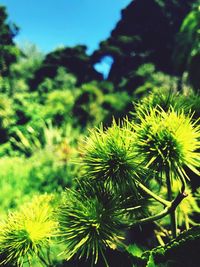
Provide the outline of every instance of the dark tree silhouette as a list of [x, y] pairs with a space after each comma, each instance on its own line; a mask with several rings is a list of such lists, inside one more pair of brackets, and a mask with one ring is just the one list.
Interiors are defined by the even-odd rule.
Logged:
[[40, 68], [36, 71], [34, 79], [31, 82], [31, 87], [34, 91], [40, 83], [47, 77], [53, 78], [56, 76], [58, 68], [61, 66], [65, 68], [67, 72], [74, 74], [77, 78], [77, 81], [79, 85], [83, 83], [88, 82], [94, 80], [103, 80], [102, 75], [95, 70], [92, 63], [90, 57], [86, 53], [87, 47], [83, 45], [79, 45], [74, 47], [67, 47], [55, 50], [47, 55], [42, 64]]
[[1, 76], [5, 76], [9, 74], [9, 68], [12, 63], [16, 61], [17, 56], [20, 52], [18, 48], [15, 45], [13, 41], [14, 36], [18, 33], [19, 28], [14, 24], [10, 23], [7, 22], [7, 15], [5, 7], [1, 6], [0, 7], [0, 74]]
[[112, 65], [108, 79], [119, 85], [123, 77], [131, 79], [139, 65], [149, 62], [154, 63], [157, 69], [172, 75], [177, 74], [173, 64], [172, 56], [177, 33], [184, 18], [189, 11], [194, 0], [177, 1], [173, 0], [166, 1], [162, 0], [133, 0], [122, 12], [122, 17], [108, 39], [100, 43], [100, 47], [99, 50], [95, 51], [92, 57], [94, 62], [99, 62], [104, 56], [108, 55], [112, 56], [114, 61]]

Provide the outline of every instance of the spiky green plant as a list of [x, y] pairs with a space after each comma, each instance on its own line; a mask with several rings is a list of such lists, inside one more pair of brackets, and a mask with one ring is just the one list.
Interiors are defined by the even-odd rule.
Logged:
[[[195, 127], [194, 138], [198, 138], [199, 130], [190, 118], [185, 117], [183, 113], [177, 114], [172, 109], [171, 113], [167, 113], [160, 109], [154, 109], [151, 113], [143, 114], [140, 119], [140, 125], [134, 125], [126, 121], [117, 126], [115, 120], [111, 127], [107, 129], [102, 128], [92, 131], [87, 141], [82, 150], [82, 171], [78, 181], [78, 191], [67, 190], [64, 195], [64, 200], [59, 209], [58, 213], [59, 227], [60, 231], [59, 234], [65, 244], [66, 248], [63, 253], [68, 261], [75, 256], [88, 260], [92, 260], [92, 265], [97, 263], [100, 254], [101, 255], [107, 267], [108, 263], [105, 254], [106, 248], [113, 247], [123, 246], [121, 239], [123, 238], [122, 231], [124, 227], [131, 227], [136, 224], [140, 224], [154, 221], [162, 218], [168, 214], [172, 214], [176, 208], [186, 196], [182, 191], [173, 199], [165, 200], [146, 187], [145, 183], [140, 182], [148, 178], [149, 174], [147, 168], [151, 167], [158, 172], [161, 168], [167, 178], [168, 172], [160, 167], [172, 167], [172, 173], [180, 175], [182, 182], [185, 178], [185, 173], [183, 163], [183, 157], [181, 153], [188, 152], [188, 145], [182, 146], [181, 142], [188, 138], [181, 132], [177, 132], [180, 125], [176, 122], [187, 123], [182, 126], [182, 130], [188, 127], [190, 130], [190, 123], [192, 134]], [[140, 198], [148, 195], [164, 206], [164, 210], [155, 214], [150, 213], [145, 213], [140, 204]], [[192, 159], [195, 163], [195, 171], [198, 166], [194, 156], [198, 154], [194, 150], [198, 148], [198, 139], [192, 142]], [[157, 153], [155, 158], [150, 158], [152, 149], [154, 154]], [[177, 144], [179, 151], [173, 150]], [[148, 137], [153, 137], [148, 144]], [[170, 124], [170, 119], [173, 119], [172, 126]], [[175, 162], [170, 163], [172, 158]], [[150, 174], [155, 174], [151, 170]], [[151, 146], [155, 142], [155, 146]], [[126, 198], [128, 195], [128, 202]]]
[[105, 181], [105, 183], [111, 183], [115, 188], [119, 188], [120, 192], [128, 186], [134, 189], [132, 193], [136, 195], [138, 191], [136, 187], [135, 180], [139, 180], [141, 176], [145, 173], [145, 171], [138, 161], [134, 149], [134, 134], [127, 122], [122, 122], [122, 127], [118, 126], [114, 120], [111, 127], [105, 130], [103, 126], [99, 129], [95, 129], [91, 134], [83, 148], [82, 160], [83, 170], [84, 171], [83, 175], [85, 175], [90, 179], [95, 179], [95, 181]]
[[[166, 89], [162, 88], [158, 88], [140, 100], [139, 103], [136, 104], [136, 111], [138, 106], [139, 108], [140, 109], [145, 110], [149, 110], [153, 108], [155, 108], [159, 106], [163, 108], [162, 109], [166, 111], [169, 110], [170, 106], [176, 107], [179, 102], [180, 95], [176, 92], [175, 92], [168, 88]], [[180, 108], [180, 105], [177, 107]]]
[[179, 112], [174, 111], [172, 108], [167, 112], [159, 108], [155, 108], [145, 113], [138, 113], [140, 121], [140, 124], [135, 125], [136, 137], [136, 150], [142, 161], [147, 167], [151, 167], [155, 170], [161, 173], [165, 172], [167, 166], [169, 168], [171, 173], [177, 178], [186, 179], [187, 177], [184, 167], [187, 167], [196, 173], [199, 174], [198, 168], [200, 167], [200, 155], [199, 151], [200, 147], [200, 126], [192, 120], [192, 115], [185, 115], [183, 111]]
[[[52, 217], [52, 212], [53, 210], [50, 204], [52, 200], [52, 195], [40, 195], [42, 196], [35, 197], [31, 203], [26, 204], [22, 206], [20, 210], [9, 214], [6, 220], [0, 223], [0, 253], [3, 259], [1, 264], [7, 264], [21, 266], [27, 261], [31, 267], [31, 261], [34, 256], [39, 257], [37, 258], [44, 262], [43, 253], [44, 249], [49, 247], [50, 241], [54, 235], [56, 231], [57, 223]], [[49, 266], [47, 262], [45, 266]]]
[[137, 154], [136, 145], [136, 141], [134, 129], [135, 126], [130, 124], [125, 120], [118, 126], [114, 120], [111, 127], [106, 130], [102, 127], [91, 132], [91, 136], [87, 140], [86, 144], [83, 148], [82, 161], [82, 165], [83, 173], [81, 173], [81, 180], [85, 179], [94, 184], [103, 182], [106, 186], [110, 186], [117, 194], [121, 194], [127, 197], [127, 191], [136, 199], [140, 199], [141, 195], [141, 191], [145, 193], [145, 196], [149, 196], [155, 199], [166, 207], [170, 206], [169, 202], [161, 198], [155, 194], [145, 186], [145, 180], [148, 180], [149, 175], [154, 175], [154, 170], [148, 170], [147, 166], [144, 166], [144, 162], [140, 160], [140, 155]]
[[[103, 187], [93, 190], [91, 186], [87, 183], [87, 187], [90, 187], [90, 193], [82, 187], [79, 191], [67, 190], [64, 194], [64, 199], [63, 203], [60, 207], [58, 212], [60, 235], [66, 247], [63, 253], [68, 261], [75, 255], [81, 258], [85, 258], [92, 261], [92, 265], [97, 263], [99, 255], [102, 257], [107, 267], [108, 264], [104, 254], [107, 248], [114, 248], [119, 245], [120, 245], [123, 238], [122, 229], [124, 226], [129, 224], [128, 215], [128, 210], [123, 207], [123, 202], [121, 196], [114, 196], [111, 192], [107, 191]], [[139, 207], [135, 207], [136, 210]]]
[[[161, 108], [155, 108], [148, 111], [139, 110], [138, 114], [140, 123], [135, 125], [136, 143], [136, 150], [141, 161], [146, 167], [151, 168], [157, 171], [161, 177], [161, 181], [163, 181], [162, 177], [165, 177], [168, 194], [168, 200], [172, 201], [172, 179], [177, 178], [181, 181], [182, 185], [181, 191], [184, 195], [186, 178], [189, 178], [185, 170], [185, 166], [197, 174], [199, 174], [198, 168], [200, 167], [200, 155], [199, 151], [200, 147], [200, 127], [197, 123], [197, 121], [194, 122], [191, 115], [185, 115], [183, 111], [176, 111], [172, 108], [166, 112]], [[176, 225], [175, 212], [172, 210], [171, 217], [171, 224], [173, 236], [176, 237]]]

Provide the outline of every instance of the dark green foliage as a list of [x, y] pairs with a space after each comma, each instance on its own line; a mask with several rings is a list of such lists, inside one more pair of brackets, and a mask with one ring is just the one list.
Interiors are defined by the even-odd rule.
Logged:
[[13, 103], [12, 99], [10, 99], [4, 94], [0, 94], [0, 143], [6, 143], [4, 142], [8, 141], [10, 128], [16, 124], [16, 119], [14, 111], [12, 108], [13, 107]]
[[89, 126], [89, 124], [96, 125], [98, 125], [104, 118], [104, 111], [101, 106], [104, 99], [104, 95], [100, 89], [98, 83], [92, 82], [91, 83], [87, 83], [82, 85], [80, 89], [79, 93], [75, 101], [73, 109], [73, 115], [78, 124], [82, 126], [82, 127]]
[[9, 25], [7, 21], [7, 15], [5, 7], [1, 6], [0, 7], [0, 76], [4, 76], [9, 74], [9, 68], [11, 63], [15, 62], [17, 57], [19, 54], [19, 49], [14, 45], [13, 38], [17, 33], [18, 32], [18, 28], [15, 24], [11, 24]]
[[86, 53], [86, 46], [82, 45], [78, 45], [73, 48], [62, 48], [48, 54], [44, 60], [40, 68], [36, 72], [34, 78], [30, 84], [32, 90], [36, 90], [39, 84], [44, 81], [44, 79], [48, 77], [53, 79], [56, 75], [58, 68], [61, 66], [65, 68], [67, 72], [74, 74], [77, 78], [77, 82], [80, 84], [94, 80], [102, 80], [102, 76], [94, 70], [90, 57]]
[[164, 96], [166, 97], [166, 101], [167, 101], [167, 97], [177, 93], [178, 89], [178, 81], [177, 77], [168, 75], [162, 72], [160, 72], [156, 70], [154, 65], [149, 63], [147, 64], [142, 65], [134, 72], [133, 73], [133, 79], [134, 80], [130, 79], [130, 82], [132, 82], [132, 86], [136, 86], [138, 88], [133, 92], [133, 96], [139, 99], [140, 99], [152, 93], [154, 97], [159, 96], [162, 98]]
[[126, 116], [128, 111], [132, 110], [132, 99], [127, 92], [123, 91], [122, 92], [118, 92], [112, 93], [105, 95], [104, 100], [102, 104], [103, 110], [104, 108], [104, 113], [105, 113], [103, 121], [105, 125], [111, 125], [113, 117], [115, 117], [116, 120], [121, 119]]
[[199, 69], [200, 55], [200, 51], [199, 51], [196, 53], [197, 54], [193, 56], [191, 60], [190, 65], [188, 69], [189, 77], [189, 79], [192, 85], [196, 90], [198, 93], [199, 91], [200, 86], [199, 79]]
[[10, 96], [15, 96], [17, 92], [18, 93], [23, 93], [29, 91], [29, 87], [28, 84], [29, 82], [34, 76], [35, 71], [39, 68], [41, 64], [44, 57], [44, 56], [38, 49], [35, 45], [31, 44], [26, 44], [23, 49], [22, 47], [21, 49], [21, 53], [19, 57], [18, 58], [17, 62], [13, 63], [10, 67], [9, 82], [7, 91], [9, 92]]
[[195, 5], [194, 5], [192, 10], [185, 18], [180, 29], [180, 31], [177, 37], [177, 43], [176, 48], [174, 54], [174, 58], [175, 64], [177, 69], [182, 73], [185, 71], [188, 71], [189, 80], [193, 86], [196, 90], [199, 90], [200, 86], [199, 79], [198, 80], [199, 74], [199, 63], [200, 55], [199, 42], [200, 40], [198, 30], [199, 32], [200, 18], [200, 13], [199, 6], [200, 2], [196, 1]]
[[[169, 267], [194, 267], [198, 266], [199, 262], [199, 257], [200, 235], [200, 230], [199, 226], [195, 226], [197, 227], [194, 227], [189, 230], [182, 233], [175, 239], [169, 242], [169, 243], [162, 247], [162, 246], [156, 248], [151, 251], [145, 252], [142, 256], [143, 260], [147, 260], [148, 263], [153, 260], [155, 264], [154, 266], [158, 266], [159, 267], [164, 266]], [[150, 265], [143, 265], [140, 266], [148, 266]]]
[[48, 94], [46, 101], [45, 100], [44, 119], [46, 121], [51, 121], [55, 125], [60, 126], [66, 122], [71, 122], [72, 120], [72, 109], [74, 105], [75, 100], [75, 96], [72, 94], [74, 93], [69, 90], [61, 91], [62, 90], [57, 90]]
[[[27, 178], [29, 178], [29, 186], [26, 190], [28, 194], [29, 193], [34, 190], [34, 191], [43, 193], [48, 192], [48, 193], [55, 192], [62, 192], [62, 190], [66, 187], [71, 187], [72, 185], [72, 178], [75, 173], [75, 171], [74, 167], [70, 164], [64, 163], [66, 162], [59, 161], [59, 159], [55, 160], [55, 154], [49, 151], [45, 151], [47, 152], [43, 152], [39, 153], [42, 155], [37, 154], [32, 158], [30, 164], [31, 164], [31, 168]], [[40, 161], [38, 163], [38, 159], [39, 157]], [[28, 191], [29, 189], [31, 191], [29, 192]]]
[[[191, 8], [191, 4], [195, 1], [189, 0], [180, 3], [179, 1], [162, 1], [151, 0], [147, 1], [143, 0], [136, 0], [130, 2], [129, 6], [122, 11], [122, 17], [108, 39], [100, 43], [100, 49], [95, 52], [93, 56], [94, 60], [98, 60], [106, 55], [111, 55], [114, 61], [108, 78], [116, 84], [120, 84], [120, 83], [124, 77], [130, 79], [133, 71], [137, 69], [139, 65], [150, 62], [154, 63], [159, 70], [172, 74], [177, 73], [173, 65], [172, 55], [175, 43], [175, 38], [181, 25], [182, 21]], [[133, 83], [132, 87], [136, 88]]]
[[[191, 226], [200, 221], [199, 209], [200, 126], [199, 122], [200, 106], [200, 97], [193, 89], [198, 90], [199, 54], [199, 0], [190, 12], [193, 0], [178, 1], [174, 0], [133, 0], [122, 12], [122, 18], [107, 40], [100, 43], [100, 48], [91, 56], [87, 55], [86, 46], [81, 45], [57, 49], [44, 57], [34, 46], [25, 47], [16, 61], [19, 51], [13, 43], [13, 38], [18, 28], [7, 23], [5, 9], [0, 7], [0, 178], [1, 195], [0, 199], [1, 217], [5, 218], [0, 224], [0, 265], [12, 267], [26, 266], [113, 267], [166, 267], [199, 267], [200, 226], [188, 230]], [[113, 60], [108, 80], [103, 80], [102, 75], [95, 70], [95, 64], [105, 56], [111, 56]], [[52, 204], [48, 195], [33, 197], [37, 193], [54, 194], [55, 200]], [[170, 241], [171, 236], [186, 230], [176, 238]], [[33, 198], [33, 204], [23, 204]], [[187, 84], [188, 77], [194, 89]], [[87, 127], [96, 129], [87, 131]], [[133, 110], [132, 116], [127, 113]], [[188, 187], [189, 178], [192, 182]]]

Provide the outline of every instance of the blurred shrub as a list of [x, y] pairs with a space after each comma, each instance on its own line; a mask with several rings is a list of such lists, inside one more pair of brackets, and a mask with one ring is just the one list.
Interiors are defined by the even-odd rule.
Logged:
[[4, 77], [0, 76], [0, 92], [3, 93], [8, 93], [10, 90], [10, 81], [9, 77]]
[[192, 10], [188, 13], [183, 21], [176, 39], [176, 45], [174, 51], [174, 63], [177, 70], [180, 74], [184, 74], [184, 72], [188, 71], [188, 79], [195, 90], [199, 90], [200, 86], [199, 77], [200, 71], [199, 73], [200, 65], [200, 48], [199, 44], [200, 38], [199, 32], [200, 16], [200, 2], [196, 0], [196, 2], [193, 6]]
[[0, 200], [0, 204], [1, 214], [5, 213], [8, 209], [12, 209], [14, 208], [25, 201], [28, 197], [28, 196], [24, 194], [26, 186], [27, 188], [28, 186], [28, 176], [30, 165], [25, 163], [27, 162], [22, 158], [16, 157], [4, 157], [0, 159], [0, 177], [1, 177], [0, 181], [1, 191]]
[[154, 72], [155, 72], [155, 68], [154, 64], [150, 63], [146, 63], [146, 64], [141, 65], [138, 69], [130, 71], [127, 75], [127, 76], [122, 77], [121, 81], [119, 85], [119, 89], [121, 90], [125, 90], [129, 92], [129, 94], [131, 94], [140, 86], [145, 83], [145, 81], [149, 80]]
[[29, 80], [33, 78], [35, 72], [39, 67], [41, 64], [43, 59], [43, 55], [34, 44], [26, 43], [25, 43], [24, 47], [21, 48], [21, 54], [17, 61], [13, 64], [11, 65], [10, 72], [10, 76], [9, 78], [11, 86], [10, 91], [10, 95], [15, 95], [16, 93], [29, 91]]
[[29, 157], [40, 150], [45, 149], [56, 150], [58, 146], [62, 145], [67, 139], [67, 142], [70, 146], [75, 147], [77, 142], [80, 137], [80, 128], [73, 129], [71, 124], [62, 125], [62, 129], [55, 126], [49, 121], [48, 123], [43, 122], [41, 129], [39, 134], [37, 129], [30, 126], [25, 126], [21, 129], [17, 127], [15, 131], [15, 136], [11, 137], [10, 141], [14, 148], [16, 148], [19, 152], [24, 154], [24, 155]]
[[57, 74], [54, 80], [55, 84], [55, 88], [61, 90], [66, 90], [64, 89], [73, 90], [75, 88], [77, 81], [76, 77], [72, 74], [67, 72], [65, 68], [61, 67], [59, 67], [57, 71]]
[[16, 119], [15, 114], [13, 108], [13, 101], [10, 99], [4, 94], [0, 94], [0, 138], [0, 143], [3, 143], [7, 141], [10, 127], [14, 125], [16, 123]]
[[146, 79], [149, 79], [154, 72], [155, 72], [155, 68], [154, 64], [150, 63], [147, 63], [142, 65], [137, 69], [136, 73], [137, 75]]
[[29, 178], [29, 185], [26, 189], [26, 193], [29, 194], [34, 190], [34, 191], [43, 193], [48, 192], [48, 193], [55, 192], [60, 192], [66, 187], [72, 187], [72, 177], [75, 171], [74, 167], [70, 164], [63, 161], [58, 157], [54, 151], [48, 150], [43, 150], [45, 151], [40, 151], [34, 155], [29, 160], [30, 168], [29, 175], [28, 180]]
[[12, 145], [10, 141], [8, 141], [5, 143], [0, 145], [0, 157], [7, 156], [17, 156], [18, 154], [18, 152], [13, 150], [13, 149]]
[[13, 107], [15, 111], [17, 120], [16, 125], [23, 125], [30, 122], [35, 122], [36, 125], [40, 123], [41, 121], [41, 116], [43, 108], [39, 101], [39, 97], [37, 93], [31, 93], [25, 92], [23, 93], [16, 93], [14, 97], [13, 98], [14, 105]]
[[14, 133], [12, 137], [10, 138], [10, 142], [15, 150], [19, 151], [21, 153], [25, 154], [26, 156], [30, 156], [35, 152], [43, 147], [42, 140], [40, 140], [41, 135], [33, 128], [30, 126], [26, 127], [26, 126], [20, 129], [19, 127], [14, 129]]
[[[161, 72], [157, 72], [155, 69], [154, 65], [150, 64], [145, 64], [140, 66], [136, 72], [136, 76], [138, 80], [139, 81], [135, 83], [137, 84], [138, 83], [137, 89], [134, 91], [133, 96], [137, 98], [140, 98], [144, 96], [153, 91], [158, 90], [162, 91], [164, 90], [168, 90], [176, 91], [177, 89], [177, 78], [166, 74]], [[133, 82], [133, 86], [135, 87], [135, 85]]]
[[60, 192], [66, 187], [72, 186], [72, 178], [75, 175], [76, 169], [72, 164], [65, 161], [62, 161], [60, 157], [55, 155], [57, 154], [50, 150], [40, 150], [31, 157], [27, 159], [20, 157], [4, 157], [0, 159], [0, 184], [1, 188], [0, 205], [0, 209], [1, 213], [5, 213], [7, 210], [16, 208], [19, 205], [28, 199], [30, 199], [33, 194], [40, 192], [42, 193], [47, 192], [49, 193], [54, 192]]
[[102, 106], [104, 110], [104, 118], [103, 120], [105, 124], [111, 124], [113, 117], [113, 115], [116, 119], [124, 117], [126, 114], [127, 116], [128, 111], [130, 111], [132, 107], [132, 99], [128, 94], [128, 93], [124, 91], [125, 92], [120, 92], [112, 93], [105, 95], [104, 100]]
[[72, 120], [72, 113], [71, 113], [74, 103], [75, 99], [73, 93], [69, 90], [61, 91], [63, 90], [57, 90], [48, 94], [47, 98], [45, 102], [44, 117], [45, 120], [51, 120], [55, 126], [56, 125], [60, 126], [65, 122], [69, 121], [68, 122]]
[[46, 98], [46, 94], [47, 94], [50, 92], [57, 90], [68, 90], [75, 91], [76, 84], [77, 80], [75, 76], [72, 74], [67, 72], [65, 68], [61, 67], [59, 67], [57, 71], [57, 73], [55, 77], [53, 78], [46, 77], [38, 86], [37, 90], [41, 98], [41, 101]]
[[73, 114], [78, 124], [84, 127], [89, 126], [89, 124], [96, 125], [102, 121], [103, 117], [103, 111], [101, 106], [103, 102], [104, 98], [104, 96], [102, 92], [97, 85], [97, 84], [91, 82], [86, 84], [82, 85], [79, 91], [79, 95], [76, 100], [74, 106], [73, 110]]

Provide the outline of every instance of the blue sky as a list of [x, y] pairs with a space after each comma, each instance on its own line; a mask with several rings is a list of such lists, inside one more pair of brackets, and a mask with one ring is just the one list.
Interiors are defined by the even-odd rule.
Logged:
[[98, 43], [108, 37], [111, 31], [114, 27], [116, 23], [120, 18], [120, 13], [121, 9], [127, 6], [132, 0], [52, 0], [28, 0], [0, 0], [0, 4], [6, 6], [9, 17], [9, 21], [16, 23], [20, 28], [20, 32], [15, 40], [21, 47], [28, 41], [37, 45], [40, 50], [46, 53], [51, 51], [57, 47], [62, 46], [72, 46], [78, 44], [86, 44], [88, 47], [88, 52], [90, 53], [98, 47]]

